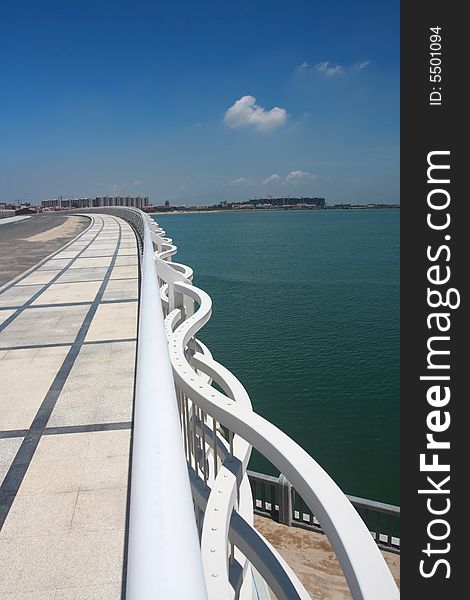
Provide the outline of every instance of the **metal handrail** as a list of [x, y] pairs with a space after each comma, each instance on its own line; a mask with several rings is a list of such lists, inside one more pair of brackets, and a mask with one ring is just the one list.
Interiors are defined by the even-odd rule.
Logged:
[[[156, 273], [153, 247], [148, 226], [144, 223], [143, 239], [144, 243], [140, 302], [132, 465], [127, 575], [127, 599], [142, 600], [148, 598], [207, 599], [190, 485], [184, 453], [174, 385], [169, 357]], [[172, 514], [177, 515], [176, 520], [168, 517]]]

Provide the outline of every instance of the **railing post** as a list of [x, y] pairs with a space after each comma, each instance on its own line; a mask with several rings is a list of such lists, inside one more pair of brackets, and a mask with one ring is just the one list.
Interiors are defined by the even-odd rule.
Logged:
[[279, 492], [279, 522], [286, 525], [290, 526], [292, 523], [292, 487], [290, 483], [285, 476], [281, 473], [279, 477], [277, 484]]

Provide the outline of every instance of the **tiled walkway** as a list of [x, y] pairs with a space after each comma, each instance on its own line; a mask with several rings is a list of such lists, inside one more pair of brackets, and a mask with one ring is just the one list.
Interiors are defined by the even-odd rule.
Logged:
[[0, 595], [1, 599], [30, 600], [120, 599], [123, 575], [130, 440], [133, 398], [138, 306], [138, 258], [135, 235], [128, 224], [112, 216], [94, 215], [90, 227], [67, 246], [14, 283], [0, 288], [0, 486]]

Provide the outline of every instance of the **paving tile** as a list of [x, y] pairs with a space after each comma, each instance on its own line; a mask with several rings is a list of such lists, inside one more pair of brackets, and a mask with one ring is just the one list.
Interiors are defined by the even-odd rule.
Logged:
[[61, 259], [72, 259], [77, 257], [79, 253], [79, 250], [71, 250], [70, 247], [58, 253], [54, 258]]
[[71, 434], [49, 435], [43, 436], [39, 443], [34, 456], [34, 460], [86, 460], [89, 450], [91, 439], [89, 435], [82, 433], [69, 433]]
[[111, 279], [115, 279], [117, 278], [121, 279], [134, 278], [138, 275], [136, 266], [115, 266], [111, 274]]
[[22, 495], [16, 496], [2, 530], [2, 536], [11, 537], [28, 535], [37, 536], [65, 533], [70, 531], [78, 496], [78, 491], [49, 494]]
[[[87, 251], [85, 250], [91, 239], [92, 238], [88, 238], [82, 242], [77, 242], [68, 247], [68, 252], [73, 252], [77, 255], [83, 251]], [[96, 230], [92, 233], [96, 235]]]
[[62, 392], [50, 417], [48, 423], [48, 427], [66, 426], [73, 425], [84, 425], [96, 423], [97, 419], [98, 405], [101, 400], [101, 395], [93, 391], [87, 391], [87, 389], [77, 390], [69, 388]]
[[33, 458], [17, 494], [18, 497], [26, 495], [28, 496], [41, 494], [46, 495], [61, 492], [78, 492], [84, 467], [84, 460], [63, 460], [59, 459], [53, 460], [36, 460]]
[[124, 529], [126, 521], [127, 487], [121, 487], [119, 488], [111, 488], [88, 490], [81, 489], [79, 493], [71, 526], [71, 532], [84, 531], [99, 531], [111, 529]]
[[[56, 589], [62, 577], [64, 558], [68, 549], [69, 535], [32, 536], [27, 533], [22, 537], [12, 537], [0, 536], [0, 563], [4, 567], [0, 571], [0, 597], [7, 593], [16, 593], [18, 598], [19, 593], [32, 592], [37, 593], [36, 599], [44, 591], [51, 591]], [[6, 564], [9, 568], [4, 568]]]
[[114, 253], [115, 248], [115, 244], [113, 245], [109, 245], [109, 247], [99, 248], [95, 248], [87, 250], [82, 253], [80, 257], [84, 259], [99, 257], [112, 257]]
[[[104, 340], [135, 337], [137, 330], [137, 302], [131, 303], [100, 305], [97, 310], [86, 337], [86, 341]], [[122, 267], [126, 269], [129, 267]]]
[[97, 457], [89, 458], [83, 467], [80, 490], [94, 490], [108, 488], [127, 488], [128, 478], [128, 461], [122, 456], [109, 456], [99, 458]]
[[54, 600], [56, 597], [56, 593], [55, 589], [50, 589], [48, 590], [35, 590], [27, 592], [21, 592], [17, 591], [10, 593], [6, 593], [2, 596], [2, 600]]
[[134, 266], [138, 265], [138, 258], [136, 253], [130, 256], [117, 256], [116, 261], [115, 263], [116, 267], [125, 266]]
[[68, 346], [27, 350], [12, 350], [7, 352], [0, 362], [0, 388], [7, 391], [0, 395], [0, 431], [7, 430], [29, 428], [69, 349]]
[[93, 302], [100, 287], [101, 283], [99, 280], [94, 282], [60, 283], [56, 283], [51, 286], [33, 302], [33, 306], [37, 305], [48, 304], [83, 302]]
[[120, 250], [118, 252], [118, 257], [121, 256], [134, 256], [136, 253], [136, 245], [134, 242], [134, 247], [128, 247], [122, 248], [124, 247], [120, 246]]
[[15, 287], [15, 290], [22, 286], [43, 284], [43, 285], [48, 283], [60, 272], [60, 268], [55, 270], [37, 271], [32, 273], [20, 281], [18, 283]]
[[5, 439], [0, 439], [0, 482], [2, 482], [5, 476], [8, 471], [13, 460], [22, 442], [23, 438], [7, 438]]
[[104, 400], [97, 406], [95, 417], [96, 422], [102, 423], [123, 422], [127, 422], [132, 420], [132, 395], [125, 387], [124, 389], [113, 387], [108, 391], [108, 396], [104, 396]]
[[11, 288], [0, 294], [0, 307], [5, 306], [13, 306], [17, 307], [21, 306], [26, 302], [33, 296], [43, 288], [43, 285], [32, 285], [30, 286], [20, 286], [18, 287], [14, 286]]
[[97, 267], [94, 268], [69, 269], [62, 275], [57, 279], [57, 283], [77, 282], [90, 281], [102, 281], [105, 276], [107, 271], [107, 267]]
[[101, 237], [104, 234], [101, 234], [98, 239], [89, 246], [84, 252], [90, 253], [91, 252], [95, 252], [98, 250], [108, 249], [109, 250], [114, 250], [116, 246], [116, 235], [110, 240], [102, 240]]
[[87, 257], [83, 258], [81, 257], [75, 261], [70, 267], [72, 270], [78, 268], [87, 268], [104, 267], [108, 267], [111, 261], [111, 257], [99, 257], [95, 258]]
[[105, 292], [103, 296], [103, 300], [135, 299], [138, 299], [138, 279], [110, 280], [108, 283]]
[[66, 268], [71, 263], [71, 259], [65, 258], [55, 258], [50, 259], [43, 264], [37, 268], [38, 271], [59, 270]]
[[130, 430], [117, 430], [113, 431], [109, 431], [95, 432], [89, 436], [90, 441], [89, 445], [87, 459], [91, 460], [95, 458], [101, 458], [115, 456], [129, 456], [130, 446], [130, 440], [131, 434]]
[[76, 587], [72, 588], [57, 589], [54, 600], [121, 600], [121, 583], [104, 584], [99, 584], [95, 586]]
[[30, 345], [35, 345], [73, 342], [84, 319], [89, 307], [85, 305], [81, 306], [36, 308], [25, 309], [1, 334], [1, 346]]
[[122, 578], [124, 539], [124, 530], [110, 529], [106, 531], [74, 532], [67, 537], [67, 547], [61, 569], [58, 588], [67, 587], [72, 587], [100, 586], [112, 583], [120, 583]]
[[131, 419], [134, 387], [135, 353], [135, 343], [131, 342], [82, 346], [77, 357], [50, 418], [47, 426], [57, 426], [126, 421]]
[[[14, 310], [0, 310], [0, 324], [4, 322], [7, 319], [13, 314], [17, 311]], [[0, 340], [1, 342], [1, 337]]]

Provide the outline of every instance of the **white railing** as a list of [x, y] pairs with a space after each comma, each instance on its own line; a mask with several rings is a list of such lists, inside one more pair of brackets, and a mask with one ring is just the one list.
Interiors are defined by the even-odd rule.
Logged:
[[161, 598], [191, 599], [204, 600], [206, 594], [190, 487], [185, 459], [171, 365], [169, 359], [162, 309], [159, 296], [152, 243], [148, 226], [143, 226], [144, 249], [142, 259], [141, 299], [140, 303], [132, 461], [127, 576], [127, 598], [138, 600]]
[[391, 600], [399, 597], [396, 584], [368, 529], [345, 495], [316, 461], [282, 431], [253, 411], [248, 394], [235, 376], [213, 359], [210, 351], [195, 337], [211, 316], [212, 305], [210, 296], [192, 284], [192, 269], [171, 261], [177, 250], [165, 233], [150, 217], [134, 209], [104, 209], [133, 223], [143, 243], [143, 248], [133, 446], [127, 576], [127, 599], [134, 600], [152, 598], [229, 600], [236, 598], [252, 600], [252, 565], [278, 598], [286, 600], [305, 599], [310, 597], [297, 577], [277, 552], [253, 527], [253, 501], [246, 471], [252, 446], [261, 452], [291, 483], [320, 523], [331, 543], [345, 575], [353, 598], [369, 600]]

